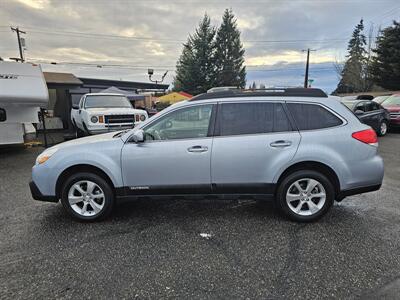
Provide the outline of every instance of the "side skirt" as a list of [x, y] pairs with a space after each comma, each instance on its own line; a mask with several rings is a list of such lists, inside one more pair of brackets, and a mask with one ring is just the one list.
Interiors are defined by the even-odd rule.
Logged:
[[234, 200], [241, 199], [246, 200], [250, 199], [259, 200], [270, 200], [274, 199], [276, 186], [275, 184], [227, 184], [219, 185], [213, 184], [212, 186], [208, 185], [194, 185], [172, 186], [145, 186], [123, 187], [116, 189], [116, 197], [120, 203], [121, 202], [138, 199], [168, 199], [215, 200]]

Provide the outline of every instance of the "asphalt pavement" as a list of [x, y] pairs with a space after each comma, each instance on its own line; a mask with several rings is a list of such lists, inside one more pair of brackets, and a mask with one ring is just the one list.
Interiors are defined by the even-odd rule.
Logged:
[[1, 150], [0, 158], [0, 299], [86, 298], [99, 299], [157, 299], [164, 298], [199, 299], [315, 299], [319, 298], [374, 299], [378, 298], [395, 299], [400, 297], [400, 133], [392, 133], [380, 140], [380, 152], [385, 161], [385, 179], [381, 191], [350, 197], [334, 205], [330, 212], [318, 222], [309, 224], [296, 224], [281, 217], [271, 202], [234, 201], [141, 200], [120, 205], [110, 218], [103, 222], [88, 224], [74, 221], [62, 209], [61, 204], [35, 202], [31, 197], [28, 186], [31, 166], [42, 148]]

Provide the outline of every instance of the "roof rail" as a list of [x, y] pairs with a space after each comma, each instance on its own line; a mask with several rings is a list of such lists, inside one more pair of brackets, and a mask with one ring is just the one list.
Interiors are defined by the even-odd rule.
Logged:
[[233, 86], [223, 86], [221, 87], [214, 87], [208, 90], [207, 89], [207, 93], [211, 93], [227, 91], [239, 91], [240, 89], [240, 88]]
[[194, 101], [212, 99], [220, 98], [243, 97], [271, 96], [294, 97], [304, 97], [327, 98], [327, 94], [320, 89], [314, 88], [265, 88], [267, 89], [247, 90], [232, 90], [214, 91], [210, 93], [206, 93], [198, 95], [190, 99], [189, 101]]

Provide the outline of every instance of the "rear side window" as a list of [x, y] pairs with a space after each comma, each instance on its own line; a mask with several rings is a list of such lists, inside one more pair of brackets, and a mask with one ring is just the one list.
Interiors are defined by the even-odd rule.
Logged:
[[309, 130], [326, 128], [338, 126], [342, 124], [342, 121], [336, 116], [321, 106], [313, 104], [293, 103], [287, 103], [289, 110], [293, 116], [297, 125], [299, 130]]
[[263, 103], [229, 103], [221, 104], [218, 111], [218, 118], [216, 126], [216, 131], [220, 136], [250, 134], [256, 134], [276, 132], [291, 131], [292, 129], [284, 109], [281, 103]]
[[6, 118], [6, 113], [5, 109], [1, 108], [0, 109], [0, 122], [2, 122], [6, 121], [7, 117]]

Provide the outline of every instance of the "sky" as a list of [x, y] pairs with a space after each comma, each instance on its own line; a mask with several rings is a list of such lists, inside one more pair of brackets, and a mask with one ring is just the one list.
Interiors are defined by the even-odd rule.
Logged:
[[345, 60], [347, 43], [356, 24], [363, 18], [367, 34], [372, 26], [372, 37], [376, 36], [379, 29], [390, 25], [393, 19], [400, 20], [400, 3], [395, 0], [219, 0], [33, 0], [0, 0], [0, 57], [6, 59], [19, 56], [16, 34], [10, 30], [10, 26], [17, 26], [25, 32], [26, 47], [25, 54], [27, 61], [40, 62], [44, 71], [69, 72], [81, 77], [139, 81], [148, 82], [147, 69], [154, 68], [154, 79], [159, 79], [168, 70], [165, 83], [169, 84], [173, 81], [175, 66], [188, 35], [192, 34], [206, 12], [215, 26], [219, 26], [225, 8], [233, 9], [245, 51], [245, 60], [247, 71], [247, 86], [254, 82], [268, 86], [301, 86], [304, 80], [306, 53], [301, 50], [309, 48], [313, 50], [310, 56], [310, 78], [315, 86], [332, 93], [338, 83], [337, 65]]

